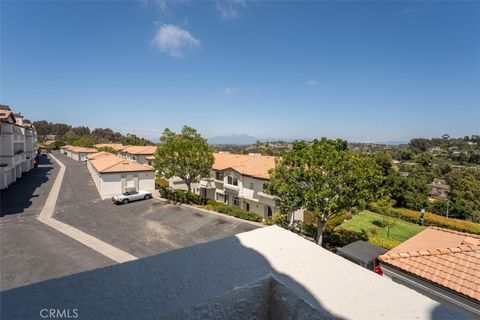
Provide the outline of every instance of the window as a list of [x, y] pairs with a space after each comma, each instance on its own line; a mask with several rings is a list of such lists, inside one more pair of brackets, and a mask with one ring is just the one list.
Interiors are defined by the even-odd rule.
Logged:
[[225, 204], [229, 204], [229, 195], [225, 195], [224, 198], [224, 202]]
[[263, 189], [264, 191], [268, 189], [268, 183], [265, 182], [263, 185]]
[[231, 185], [238, 186], [238, 178], [234, 176], [228, 176], [227, 183], [227, 184]]
[[225, 200], [225, 198], [223, 194], [217, 193], [216, 194], [216, 200], [220, 202], [224, 202]]
[[216, 171], [215, 174], [215, 179], [218, 180], [222, 180], [223, 182], [224, 178], [224, 174], [223, 171]]
[[247, 212], [250, 211], [250, 204], [247, 202], [245, 202], [245, 209]]
[[233, 205], [238, 207], [240, 206], [240, 202], [239, 198], [235, 197], [233, 199]]
[[254, 184], [252, 181], [250, 184], [250, 189], [254, 190]]

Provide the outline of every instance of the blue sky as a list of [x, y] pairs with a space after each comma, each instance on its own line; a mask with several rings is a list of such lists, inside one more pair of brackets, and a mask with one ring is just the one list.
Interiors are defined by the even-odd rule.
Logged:
[[324, 136], [359, 141], [407, 140], [416, 136], [430, 137], [448, 133], [453, 137], [480, 133], [480, 2], [246, 2], [238, 0], [229, 2], [101, 1], [1, 1], [1, 68], [0, 101], [33, 120], [45, 120], [94, 127], [110, 127], [125, 133], [130, 132], [150, 138], [157, 138], [165, 127], [177, 130], [184, 124], [194, 126], [205, 136], [248, 134], [261, 138], [308, 138]]

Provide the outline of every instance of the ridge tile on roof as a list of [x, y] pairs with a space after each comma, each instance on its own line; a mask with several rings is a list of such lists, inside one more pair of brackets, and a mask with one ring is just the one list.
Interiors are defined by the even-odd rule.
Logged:
[[434, 227], [429, 227], [403, 243], [378, 258], [385, 264], [407, 272], [414, 275], [470, 298], [480, 301], [480, 245], [469, 244], [478, 240], [480, 236]]
[[150, 166], [130, 161], [121, 157], [105, 152], [99, 152], [87, 156], [87, 158], [96, 170], [101, 173], [129, 172], [146, 171], [154, 171], [154, 168]]

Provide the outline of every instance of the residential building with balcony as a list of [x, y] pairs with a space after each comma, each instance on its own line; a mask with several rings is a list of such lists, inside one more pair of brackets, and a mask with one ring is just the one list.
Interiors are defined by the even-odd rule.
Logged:
[[117, 155], [122, 157], [130, 161], [137, 162], [137, 163], [151, 165], [149, 160], [153, 157], [157, 147], [155, 146], [125, 146], [118, 151]]
[[[275, 212], [279, 211], [275, 203], [275, 198], [266, 191], [268, 182], [270, 175], [269, 171], [275, 167], [275, 157], [271, 156], [234, 154], [222, 153], [214, 153], [215, 160], [211, 172], [211, 177], [202, 179], [198, 184], [191, 185], [194, 192], [206, 198], [241, 208], [246, 211], [253, 212], [261, 216], [266, 219], [272, 217]], [[171, 178], [169, 182], [171, 188], [186, 190], [186, 186], [180, 178]], [[288, 220], [303, 220], [303, 210], [298, 210]]]
[[23, 173], [30, 171], [34, 166], [34, 162], [36, 151], [37, 135], [35, 129], [30, 121], [26, 120], [21, 114], [14, 114], [11, 110], [9, 106], [4, 105], [0, 105], [0, 189], [4, 189], [21, 177]]

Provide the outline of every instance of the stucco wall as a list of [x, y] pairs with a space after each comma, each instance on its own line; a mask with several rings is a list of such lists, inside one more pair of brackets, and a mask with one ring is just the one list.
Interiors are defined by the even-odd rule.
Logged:
[[139, 178], [139, 189], [142, 190], [151, 191], [155, 190], [155, 180], [154, 173], [153, 171], [151, 172], [139, 172], [138, 176]]
[[[114, 173], [107, 173], [97, 174], [96, 170], [92, 176], [93, 179], [98, 181], [98, 188], [99, 192], [102, 199], [106, 199], [112, 197], [114, 194], [124, 192], [125, 187], [129, 186], [133, 187], [137, 190], [142, 190], [151, 191], [155, 190], [154, 181], [154, 172], [136, 172]], [[124, 184], [122, 184], [122, 179], [124, 179]]]
[[[314, 315], [307, 310], [312, 308], [326, 319], [417, 319], [442, 320], [467, 319], [466, 315], [460, 313], [402, 285], [397, 284], [328, 251], [286, 230], [273, 226], [240, 234], [230, 237], [121, 264], [51, 280], [2, 292], [1, 306], [4, 319], [37, 319], [40, 308], [78, 309], [79, 319], [203, 319], [250, 318], [246, 312], [252, 308], [271, 307], [277, 301], [282, 303], [282, 308], [295, 311], [291, 319], [307, 319]], [[277, 291], [268, 283], [259, 286], [268, 289], [258, 296], [258, 290], [254, 290], [265, 278], [273, 277], [291, 292], [280, 291], [278, 297], [262, 300], [260, 299]], [[243, 288], [240, 295], [235, 294], [235, 288]], [[233, 313], [218, 313], [222, 309]], [[303, 306], [300, 299], [309, 305]]]

